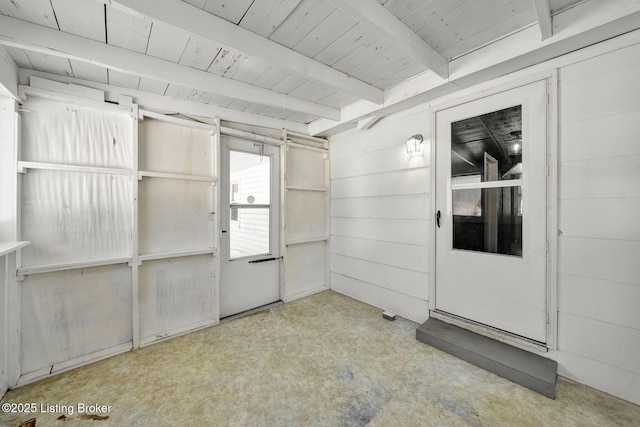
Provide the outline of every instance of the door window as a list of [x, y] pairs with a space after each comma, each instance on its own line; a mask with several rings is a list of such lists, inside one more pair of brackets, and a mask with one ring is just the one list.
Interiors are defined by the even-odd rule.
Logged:
[[270, 186], [271, 160], [269, 156], [230, 150], [230, 185], [229, 189], [230, 211], [230, 259], [270, 254], [270, 234], [271, 190]]
[[453, 249], [485, 252], [522, 257], [523, 244], [522, 239], [522, 222], [523, 218], [522, 201], [523, 148], [522, 143], [522, 105], [515, 106], [451, 123], [451, 184]]

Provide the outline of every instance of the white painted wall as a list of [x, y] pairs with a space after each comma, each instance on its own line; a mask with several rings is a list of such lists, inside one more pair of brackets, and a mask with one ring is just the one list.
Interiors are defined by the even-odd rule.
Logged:
[[[331, 288], [368, 303], [392, 311], [417, 322], [423, 322], [428, 317], [429, 256], [432, 226], [430, 216], [431, 184], [430, 153], [431, 149], [428, 106], [422, 106], [385, 118], [366, 131], [351, 130], [331, 139]], [[417, 132], [425, 137], [422, 155], [411, 157], [406, 151], [406, 139]]]
[[[559, 242], [558, 277], [559, 311], [558, 351], [551, 351], [548, 356], [558, 360], [560, 374], [638, 404], [640, 400], [640, 229], [637, 221], [640, 202], [640, 44], [569, 64], [562, 58], [549, 62], [547, 69], [559, 65], [559, 165]], [[427, 319], [427, 291], [431, 285], [428, 259], [431, 239], [430, 176], [428, 167], [413, 169], [401, 145], [413, 132], [430, 136], [428, 105], [385, 118], [369, 130], [344, 132], [332, 139], [332, 231], [331, 286], [335, 290], [417, 321]], [[428, 139], [423, 152], [431, 152]]]

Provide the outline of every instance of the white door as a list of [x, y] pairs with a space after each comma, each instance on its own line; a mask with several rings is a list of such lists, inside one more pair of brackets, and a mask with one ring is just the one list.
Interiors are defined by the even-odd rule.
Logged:
[[546, 192], [547, 102], [546, 81], [531, 84], [482, 98], [436, 112], [436, 285], [435, 306], [437, 311], [447, 313], [539, 342], [546, 343], [546, 247]]
[[280, 244], [279, 240], [280, 206], [279, 200], [280, 188], [280, 151], [277, 147], [231, 137], [222, 136], [221, 183], [220, 182], [222, 210], [221, 225], [222, 272], [220, 282], [220, 317], [226, 317], [280, 300]]

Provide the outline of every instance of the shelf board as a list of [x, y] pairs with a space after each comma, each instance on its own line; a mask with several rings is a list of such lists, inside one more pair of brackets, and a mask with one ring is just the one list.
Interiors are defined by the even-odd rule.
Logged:
[[97, 267], [101, 266], [128, 263], [132, 261], [132, 257], [124, 257], [120, 258], [114, 258], [95, 260], [91, 260], [75, 262], [44, 265], [36, 266], [25, 266], [18, 269], [18, 275], [21, 276], [69, 270], [84, 268]]
[[215, 177], [195, 175], [181, 174], [159, 172], [145, 171], [140, 171], [138, 174], [139, 181], [145, 177], [154, 178], [163, 178], [168, 179], [187, 180], [194, 181], [211, 182], [217, 182]]
[[93, 173], [132, 176], [132, 170], [128, 169], [111, 168], [74, 165], [69, 165], [52, 163], [21, 161], [20, 161], [18, 163], [18, 173], [24, 173], [29, 169], [39, 170], [62, 171], [74, 172]]
[[215, 254], [215, 248], [203, 248], [203, 249], [176, 251], [158, 253], [148, 254], [142, 254], [137, 258], [141, 261], [149, 261], [153, 260], [174, 258], [181, 257], [200, 255], [209, 254]]

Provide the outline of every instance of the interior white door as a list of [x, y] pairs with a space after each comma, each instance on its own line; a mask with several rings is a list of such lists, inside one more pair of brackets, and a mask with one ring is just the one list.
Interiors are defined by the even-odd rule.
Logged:
[[444, 312], [539, 342], [544, 343], [547, 335], [546, 290], [546, 193], [547, 101], [546, 81], [539, 81], [436, 112], [436, 286], [435, 306], [437, 311]]
[[222, 136], [221, 188], [221, 232], [222, 272], [220, 282], [220, 314], [222, 318], [271, 303], [280, 300], [280, 205], [279, 201], [280, 187], [280, 151], [277, 147], [236, 138]]

